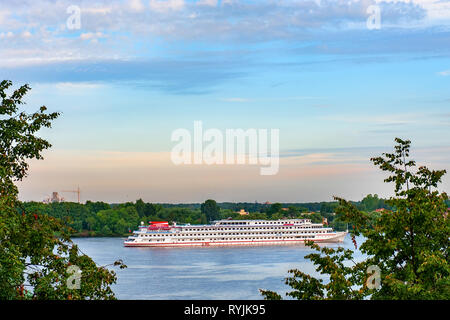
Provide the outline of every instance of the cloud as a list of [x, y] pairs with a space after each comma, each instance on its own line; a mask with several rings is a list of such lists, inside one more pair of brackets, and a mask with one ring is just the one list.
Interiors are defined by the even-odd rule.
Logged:
[[[82, 1], [78, 4], [82, 14], [82, 28], [91, 32], [101, 30], [114, 31], [126, 29], [129, 33], [142, 33], [180, 38], [194, 38], [213, 39], [217, 37], [235, 39], [252, 37], [251, 38], [297, 37], [302, 34], [305, 28], [314, 30], [321, 29], [366, 29], [367, 7], [376, 2], [371, 0], [351, 1], [338, 0], [306, 1], [274, 1], [270, 0], [250, 1], [227, 1], [207, 0], [186, 1], [182, 0], [131, 0], [123, 2], [112, 2], [104, 0]], [[8, 1], [0, 13], [0, 27], [11, 29], [16, 28], [43, 26], [54, 28], [64, 24], [68, 16], [65, 9], [74, 1], [66, 0], [57, 1], [43, 0], [38, 3], [31, 1]], [[394, 24], [406, 20], [406, 25], [423, 20], [427, 13], [420, 3], [394, 2], [382, 2], [378, 3], [381, 7], [383, 23]], [[7, 13], [14, 12], [14, 17]], [[195, 15], [195, 19], [189, 18]]]
[[198, 0], [196, 3], [197, 5], [202, 6], [210, 6], [214, 7], [218, 6], [219, 1], [217, 0]]
[[2, 67], [2, 76], [17, 82], [64, 83], [108, 82], [117, 83], [126, 83], [137, 88], [148, 89], [155, 89], [176, 94], [199, 94], [207, 92], [217, 85], [243, 76], [244, 72], [239, 70], [240, 64], [233, 62], [223, 62], [219, 68], [214, 61], [166, 60], [159, 59], [139, 61], [113, 60], [102, 60], [86, 61], [68, 57], [64, 60], [33, 64], [20, 67]]
[[[150, 201], [147, 197], [151, 196], [153, 201], [165, 202], [200, 201], [213, 192], [215, 200], [238, 196], [247, 201], [257, 199], [263, 200], [284, 194], [292, 200], [297, 196], [298, 188], [292, 188], [292, 184], [308, 189], [314, 179], [338, 180], [342, 178], [363, 173], [371, 169], [366, 165], [350, 165], [344, 161], [334, 161], [332, 155], [316, 154], [294, 158], [285, 158], [281, 160], [279, 174], [268, 177], [259, 175], [260, 165], [185, 165], [175, 166], [170, 159], [170, 152], [118, 152], [83, 150], [54, 150], [44, 155], [45, 161], [31, 161], [29, 177], [19, 184], [22, 199], [40, 201], [53, 191], [66, 190], [76, 185], [80, 185], [83, 201], [90, 199], [117, 202], [142, 198]], [[323, 189], [322, 194], [328, 192]]]
[[98, 89], [103, 87], [105, 86], [99, 83], [79, 82], [78, 83], [74, 82], [62, 82], [60, 83], [55, 83], [53, 87], [59, 90], [65, 90], [63, 91], [71, 90], [69, 91], [79, 90]]
[[[14, 0], [3, 3], [0, 12], [0, 48], [0, 67], [5, 68], [5, 73], [18, 80], [49, 82], [132, 81], [138, 86], [172, 92], [205, 93], [221, 83], [244, 76], [258, 68], [268, 70], [275, 68], [311, 67], [324, 68], [324, 64], [341, 63], [371, 63], [394, 59], [393, 54], [450, 54], [448, 32], [445, 28], [429, 30], [409, 27], [409, 23], [422, 21], [426, 15], [425, 4], [420, 2], [381, 2], [383, 27], [378, 32], [369, 32], [366, 27], [367, 6], [376, 2], [370, 0], [352, 1], [337, 0], [307, 1], [247, 1], [239, 0], [231, 1], [133, 0], [117, 2], [102, 0], [78, 2], [81, 9], [81, 30], [68, 30], [66, 26], [67, 6], [74, 4], [68, 0], [53, 1], [43, 0], [39, 2]], [[283, 55], [294, 57], [283, 61]], [[270, 59], [275, 53], [280, 59]], [[74, 75], [73, 79], [67, 77], [72, 71]], [[26, 42], [19, 35], [27, 35]], [[156, 61], [157, 56], [165, 58]], [[214, 50], [204, 50], [205, 46]]]
[[321, 117], [325, 120], [338, 121], [338, 122], [364, 124], [371, 124], [383, 126], [395, 126], [411, 124], [417, 123], [423, 120], [424, 116], [423, 114], [397, 114], [375, 115], [356, 115], [353, 114], [349, 115], [333, 115]]
[[131, 9], [138, 12], [142, 12], [145, 8], [145, 7], [142, 2], [142, 0], [129, 0], [128, 2]]
[[[396, 0], [403, 2], [408, 2], [410, 1], [415, 4], [420, 6], [426, 10], [427, 14], [427, 19], [430, 21], [440, 21], [450, 19], [450, 3], [445, 0]], [[390, 1], [386, 0], [384, 1]]]
[[92, 7], [81, 7], [81, 12], [84, 13], [95, 15], [104, 15], [113, 13], [113, 8], [109, 6], [99, 5], [98, 6]]
[[236, 97], [234, 98], [226, 98], [222, 99], [223, 101], [230, 102], [248, 102], [252, 100], [245, 98], [240, 98]]
[[[307, 1], [224, 1], [198, 0], [194, 1], [172, 0], [132, 0], [121, 2], [112, 2], [104, 0], [90, 1], [82, 1], [78, 4], [81, 9], [81, 27], [79, 31], [66, 29], [66, 21], [69, 16], [65, 9], [74, 3], [68, 0], [55, 1], [43, 0], [38, 3], [31, 1], [7, 1], [0, 13], [0, 28], [8, 32], [20, 33], [26, 30], [35, 30], [33, 47], [42, 48], [43, 55], [48, 53], [49, 45], [55, 50], [80, 52], [80, 56], [91, 57], [98, 54], [97, 49], [105, 55], [114, 51], [117, 55], [117, 46], [121, 46], [121, 58], [125, 58], [127, 51], [132, 55], [133, 44], [135, 40], [150, 43], [156, 38], [171, 40], [251, 43], [278, 40], [298, 41], [333, 42], [343, 35], [345, 44], [338, 49], [343, 50], [348, 47], [355, 51], [370, 45], [371, 50], [381, 47], [388, 51], [404, 34], [391, 41], [377, 41], [374, 32], [367, 37], [366, 21], [368, 17], [366, 10], [367, 6], [375, 2], [370, 0], [352, 1], [337, 0]], [[419, 3], [391, 2], [381, 2], [382, 10], [382, 29], [391, 29], [388, 24], [396, 24], [404, 20], [408, 22], [395, 27], [407, 27], [415, 21], [422, 21], [426, 13]], [[91, 35], [99, 33], [110, 37], [110, 41], [103, 41], [101, 49], [81, 45], [79, 41], [85, 39], [79, 35]], [[348, 42], [349, 36], [353, 39], [356, 31], [362, 31], [362, 35], [355, 35], [368, 42], [358, 48]], [[25, 44], [18, 42], [1, 44], [3, 48], [23, 48]], [[313, 47], [316, 52], [322, 48], [324, 53], [333, 53], [334, 47]], [[24, 58], [15, 54], [16, 61]], [[422, 48], [430, 46], [424, 44]]]
[[185, 4], [184, 0], [150, 0], [149, 5], [151, 10], [153, 10], [159, 12], [166, 12], [172, 10], [180, 10], [184, 8]]
[[21, 37], [25, 39], [32, 37], [32, 34], [28, 31], [24, 31], [23, 33], [22, 31]]
[[89, 40], [92, 42], [97, 43], [100, 38], [104, 38], [105, 36], [102, 32], [98, 32], [92, 33], [94, 32], [89, 32], [87, 33], [83, 33], [80, 35], [80, 39], [85, 40]]
[[[322, 97], [304, 96], [295, 96], [291, 97], [287, 96], [283, 96], [281, 97], [259, 98], [249, 98], [237, 97], [223, 98], [220, 100], [227, 102], [235, 102], [239, 103], [248, 102], [275, 102], [296, 101], [300, 101], [314, 99], [322, 99]], [[314, 107], [323, 108], [329, 107], [328, 106], [322, 105], [318, 105]]]
[[82, 33], [80, 36], [81, 39], [83, 40], [87, 40], [91, 39], [95, 37], [99, 37], [103, 34], [100, 32], [96, 33], [92, 33], [88, 32], [90, 33]]
[[444, 71], [438, 72], [439, 75], [444, 76], [450, 76], [450, 70], [448, 70]]
[[[82, 191], [82, 200], [100, 200], [112, 202], [134, 201], [139, 198], [153, 202], [202, 202], [206, 199], [211, 198], [221, 201], [263, 201], [300, 202], [330, 200], [334, 194], [345, 198], [359, 200], [368, 193], [375, 193], [384, 196], [393, 190], [391, 185], [382, 182], [385, 176], [370, 162], [369, 158], [392, 150], [392, 146], [378, 147], [288, 150], [281, 153], [291, 152], [292, 156], [280, 158], [280, 172], [274, 176], [259, 176], [259, 165], [186, 165], [174, 166], [170, 159], [170, 152], [121, 152], [82, 150], [53, 150], [45, 152], [43, 161], [33, 160], [30, 165], [30, 176], [19, 184], [21, 199], [40, 201], [53, 191], [66, 190], [79, 184]], [[417, 161], [417, 165], [426, 165], [433, 169], [445, 168], [450, 159], [450, 146], [444, 147], [412, 148], [411, 156]], [[450, 180], [445, 180], [443, 186], [448, 189]]]
[[14, 33], [10, 31], [6, 33], [4, 32], [0, 33], [0, 39], [5, 39], [12, 38], [14, 35]]

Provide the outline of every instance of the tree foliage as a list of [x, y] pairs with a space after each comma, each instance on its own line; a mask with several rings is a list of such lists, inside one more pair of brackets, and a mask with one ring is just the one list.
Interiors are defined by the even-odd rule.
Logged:
[[[368, 258], [357, 263], [353, 261], [353, 250], [322, 248], [315, 244], [307, 243], [319, 252], [307, 256], [314, 264], [317, 270], [329, 279], [327, 284], [298, 270], [289, 270], [294, 276], [286, 278], [286, 283], [294, 290], [286, 295], [299, 299], [361, 299], [370, 297], [372, 299], [450, 299], [450, 269], [448, 252], [449, 246], [450, 224], [447, 214], [447, 205], [448, 197], [446, 193], [440, 193], [437, 189], [445, 170], [431, 170], [423, 166], [416, 168], [416, 162], [409, 159], [410, 141], [397, 138], [394, 153], [384, 153], [380, 156], [370, 159], [374, 164], [390, 175], [383, 181], [394, 184], [394, 196], [385, 202], [392, 210], [386, 210], [377, 215], [358, 210], [354, 204], [341, 198], [335, 197], [339, 204], [337, 211], [339, 219], [352, 225], [351, 235], [354, 242], [355, 236], [361, 235], [366, 239], [359, 248]], [[367, 272], [370, 266], [377, 266], [380, 271], [380, 287], [371, 286], [373, 275]], [[267, 299], [282, 299], [279, 294], [271, 291], [261, 290], [262, 295]]]
[[220, 217], [220, 209], [217, 204], [215, 200], [209, 199], [208, 198], [201, 206], [201, 212], [205, 215], [208, 222], [219, 219]]
[[[51, 203], [33, 202], [25, 202], [21, 204], [25, 210], [37, 212], [60, 219], [72, 229], [72, 236], [126, 236], [130, 230], [135, 230], [141, 221], [145, 223], [152, 221], [163, 221], [176, 222], [180, 224], [207, 224], [206, 213], [200, 210], [201, 206], [197, 209], [189, 204], [179, 204], [175, 205], [147, 203], [139, 199], [134, 203], [130, 202], [119, 204], [110, 204], [98, 201], [94, 202], [88, 201], [84, 204], [69, 202], [55, 202]], [[254, 211], [247, 215], [241, 215], [236, 211], [221, 208], [217, 205], [218, 212], [214, 219], [253, 219], [272, 220], [285, 218], [310, 219], [314, 222], [321, 223], [323, 217], [328, 218], [328, 225], [336, 230], [346, 230], [346, 223], [339, 221], [332, 213], [309, 213], [304, 209], [291, 205], [287, 210], [280, 210], [274, 213]], [[238, 203], [235, 207], [240, 208]]]
[[[0, 260], [0, 299], [111, 299], [115, 297], [110, 287], [116, 280], [115, 272], [108, 270], [106, 266], [100, 267], [89, 257], [81, 252], [77, 246], [72, 243], [68, 228], [60, 220], [33, 210], [26, 210], [18, 199], [18, 189], [14, 183], [26, 177], [29, 166], [28, 161], [32, 159], [42, 159], [42, 151], [51, 147], [50, 143], [36, 135], [41, 128], [50, 128], [52, 121], [58, 117], [59, 113], [47, 113], [44, 105], [38, 111], [30, 114], [19, 110], [25, 95], [30, 89], [29, 85], [24, 85], [8, 94], [13, 82], [5, 80], [0, 83]], [[67, 285], [73, 275], [68, 267], [77, 266], [81, 272], [80, 289], [72, 289]], [[121, 267], [125, 267], [120, 260], [114, 263]]]

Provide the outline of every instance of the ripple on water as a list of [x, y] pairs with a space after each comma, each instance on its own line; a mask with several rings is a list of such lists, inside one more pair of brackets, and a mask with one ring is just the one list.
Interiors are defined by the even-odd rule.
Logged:
[[[179, 248], [124, 248], [122, 238], [78, 238], [73, 241], [78, 244], [82, 251], [93, 258], [100, 265], [109, 264], [118, 259], [122, 259], [129, 268], [123, 269], [114, 268], [118, 276], [118, 280], [113, 289], [119, 299], [262, 299], [258, 289], [265, 289], [284, 292], [291, 289], [284, 284], [284, 278], [288, 275], [287, 270], [296, 268], [313, 275], [323, 277], [316, 272], [311, 262], [303, 257], [313, 251], [308, 247], [302, 245], [239, 247]], [[341, 246], [354, 249], [349, 236]], [[361, 252], [356, 252], [356, 259], [362, 257]], [[330, 244], [333, 248], [339, 245]], [[359, 245], [363, 239], [359, 238]]]

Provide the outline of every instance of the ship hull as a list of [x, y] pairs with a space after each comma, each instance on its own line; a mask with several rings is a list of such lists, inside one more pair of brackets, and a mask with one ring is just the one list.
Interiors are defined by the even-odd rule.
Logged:
[[338, 243], [343, 242], [347, 232], [337, 232], [334, 234], [326, 238], [313, 239], [291, 240], [268, 240], [226, 241], [206, 241], [184, 242], [162, 242], [158, 243], [146, 242], [124, 242], [124, 247], [202, 247], [225, 246], [250, 246], [273, 245], [294, 245], [303, 244], [307, 241], [311, 241], [321, 243]]

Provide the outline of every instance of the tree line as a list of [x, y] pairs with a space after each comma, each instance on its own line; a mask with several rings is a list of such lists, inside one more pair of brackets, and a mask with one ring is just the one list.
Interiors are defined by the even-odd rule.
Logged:
[[[218, 203], [211, 199], [199, 204], [169, 204], [147, 203], [140, 199], [136, 201], [119, 204], [110, 204], [103, 202], [96, 202], [88, 201], [84, 204], [69, 202], [56, 202], [47, 204], [38, 202], [22, 202], [22, 208], [29, 212], [33, 212], [59, 219], [66, 225], [71, 228], [72, 236], [124, 236], [135, 230], [142, 221], [146, 224], [150, 221], [166, 221], [182, 224], [206, 224], [214, 220], [225, 219], [263, 219], [272, 220], [290, 218], [309, 218], [315, 223], [321, 223], [325, 217], [329, 226], [337, 230], [343, 230], [347, 229], [347, 224], [334, 218], [338, 202], [304, 203], [276, 203], [272, 204], [252, 203]], [[389, 208], [382, 199], [375, 195], [368, 194], [362, 201], [355, 202], [356, 206], [362, 210], [369, 212], [382, 208]], [[241, 215], [237, 212], [242, 209], [248, 211], [249, 215]]]

